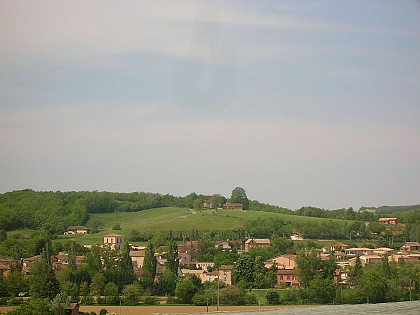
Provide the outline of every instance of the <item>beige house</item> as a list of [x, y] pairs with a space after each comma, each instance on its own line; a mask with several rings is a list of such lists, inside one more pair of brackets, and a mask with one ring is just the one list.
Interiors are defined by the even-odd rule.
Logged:
[[297, 240], [295, 241], [304, 240], [304, 237], [298, 234], [299, 233], [294, 233], [289, 237], [293, 240]]
[[221, 265], [219, 269], [219, 278], [221, 282], [222, 280], [225, 284], [229, 285], [232, 285], [232, 276], [233, 266], [231, 265]]
[[381, 248], [375, 248], [373, 251], [374, 254], [379, 255], [390, 255], [392, 254], [394, 250], [390, 248], [386, 248], [385, 247]]
[[269, 269], [270, 268], [274, 265], [279, 269], [292, 269], [296, 267], [296, 262], [297, 256], [295, 255], [283, 255], [276, 257], [269, 260], [265, 262], [265, 268]]
[[215, 248], [220, 248], [224, 250], [228, 250], [232, 249], [232, 243], [227, 240], [225, 241], [221, 241], [215, 244]]
[[397, 225], [398, 223], [398, 219], [396, 218], [381, 218], [377, 221], [381, 224], [386, 224]]
[[345, 254], [349, 256], [356, 256], [369, 255], [373, 254], [373, 249], [365, 248], [347, 248], [349, 249], [345, 249]]
[[211, 281], [209, 282], [216, 281], [218, 279], [228, 285], [232, 285], [232, 274], [233, 266], [229, 265], [223, 265], [219, 268], [220, 269], [215, 271], [209, 272], [205, 270], [201, 270], [181, 269], [181, 275], [184, 276], [188, 274], [192, 274], [200, 278], [201, 282], [203, 283], [207, 281]]
[[417, 242], [406, 242], [400, 249], [403, 251], [420, 251], [420, 244]]
[[64, 234], [90, 234], [90, 228], [83, 226], [69, 226]]
[[250, 248], [257, 247], [262, 248], [269, 247], [270, 245], [270, 239], [256, 239], [250, 238], [252, 239], [248, 239], [245, 243], [245, 252], [248, 252]]
[[330, 253], [338, 251], [343, 251], [350, 248], [350, 246], [346, 244], [342, 243], [337, 243], [335, 244], [334, 244], [329, 247], [329, 251]]
[[[382, 263], [382, 257], [378, 255], [363, 255], [359, 257], [362, 265], [363, 267], [368, 264]], [[349, 264], [350, 266], [354, 266], [357, 258], [356, 257], [349, 260]]]
[[181, 269], [181, 275], [184, 276], [188, 274], [191, 274], [197, 276], [201, 281], [203, 284], [206, 280], [207, 282], [206, 271], [204, 270], [197, 270], [185, 269]]
[[239, 203], [227, 203], [223, 205], [224, 210], [225, 209], [236, 210], [243, 210], [243, 204]]
[[132, 249], [129, 254], [131, 258], [133, 265], [134, 268], [142, 268], [145, 256], [145, 251], [143, 250], [134, 250]]
[[105, 245], [109, 245], [112, 249], [121, 250], [123, 250], [122, 249], [124, 242], [124, 236], [122, 235], [117, 234], [113, 233], [114, 234], [109, 234], [104, 236], [104, 243]]
[[195, 267], [200, 269], [205, 270], [207, 271], [210, 266], [211, 269], [214, 265], [214, 262], [194, 262], [192, 263], [196, 266]]

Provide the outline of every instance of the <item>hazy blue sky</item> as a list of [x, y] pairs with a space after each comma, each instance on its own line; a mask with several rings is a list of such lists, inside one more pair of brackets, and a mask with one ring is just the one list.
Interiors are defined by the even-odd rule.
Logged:
[[246, 189], [249, 198], [290, 208], [312, 205], [327, 208], [420, 204], [420, 1], [133, 1], [34, 1], [0, 0], [0, 192], [29, 188], [37, 190], [71, 190], [144, 191], [184, 195], [194, 191], [203, 194], [219, 193], [228, 197], [235, 186]]

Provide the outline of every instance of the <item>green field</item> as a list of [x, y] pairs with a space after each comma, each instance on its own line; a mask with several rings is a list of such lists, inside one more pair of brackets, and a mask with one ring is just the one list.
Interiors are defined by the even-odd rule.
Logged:
[[[137, 212], [122, 212], [102, 214], [92, 214], [92, 217], [101, 219], [105, 224], [105, 228], [98, 233], [87, 235], [71, 235], [59, 237], [62, 239], [73, 239], [82, 244], [87, 244], [102, 243], [104, 234], [115, 233], [121, 234], [126, 236], [134, 229], [141, 231], [151, 231], [155, 232], [172, 230], [175, 231], [189, 231], [194, 229], [201, 232], [225, 230], [231, 230], [243, 226], [247, 221], [271, 218], [281, 218], [285, 221], [298, 222], [321, 222], [327, 220], [323, 218], [304, 217], [273, 213], [269, 212], [249, 211], [221, 210], [203, 210], [195, 211], [183, 208], [168, 207], [164, 208], [151, 209]], [[112, 226], [117, 223], [121, 224], [121, 230], [113, 231]]]

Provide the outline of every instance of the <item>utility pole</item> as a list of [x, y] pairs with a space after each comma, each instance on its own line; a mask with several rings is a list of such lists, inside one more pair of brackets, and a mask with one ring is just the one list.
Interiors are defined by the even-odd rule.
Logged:
[[219, 311], [219, 301], [220, 297], [219, 288], [219, 274], [217, 277], [217, 311]]

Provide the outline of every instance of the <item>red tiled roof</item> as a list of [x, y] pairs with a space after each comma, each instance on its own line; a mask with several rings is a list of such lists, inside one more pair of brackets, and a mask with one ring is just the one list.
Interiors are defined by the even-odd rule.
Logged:
[[219, 269], [220, 270], [232, 270], [233, 268], [233, 266], [231, 265], [221, 265]]

